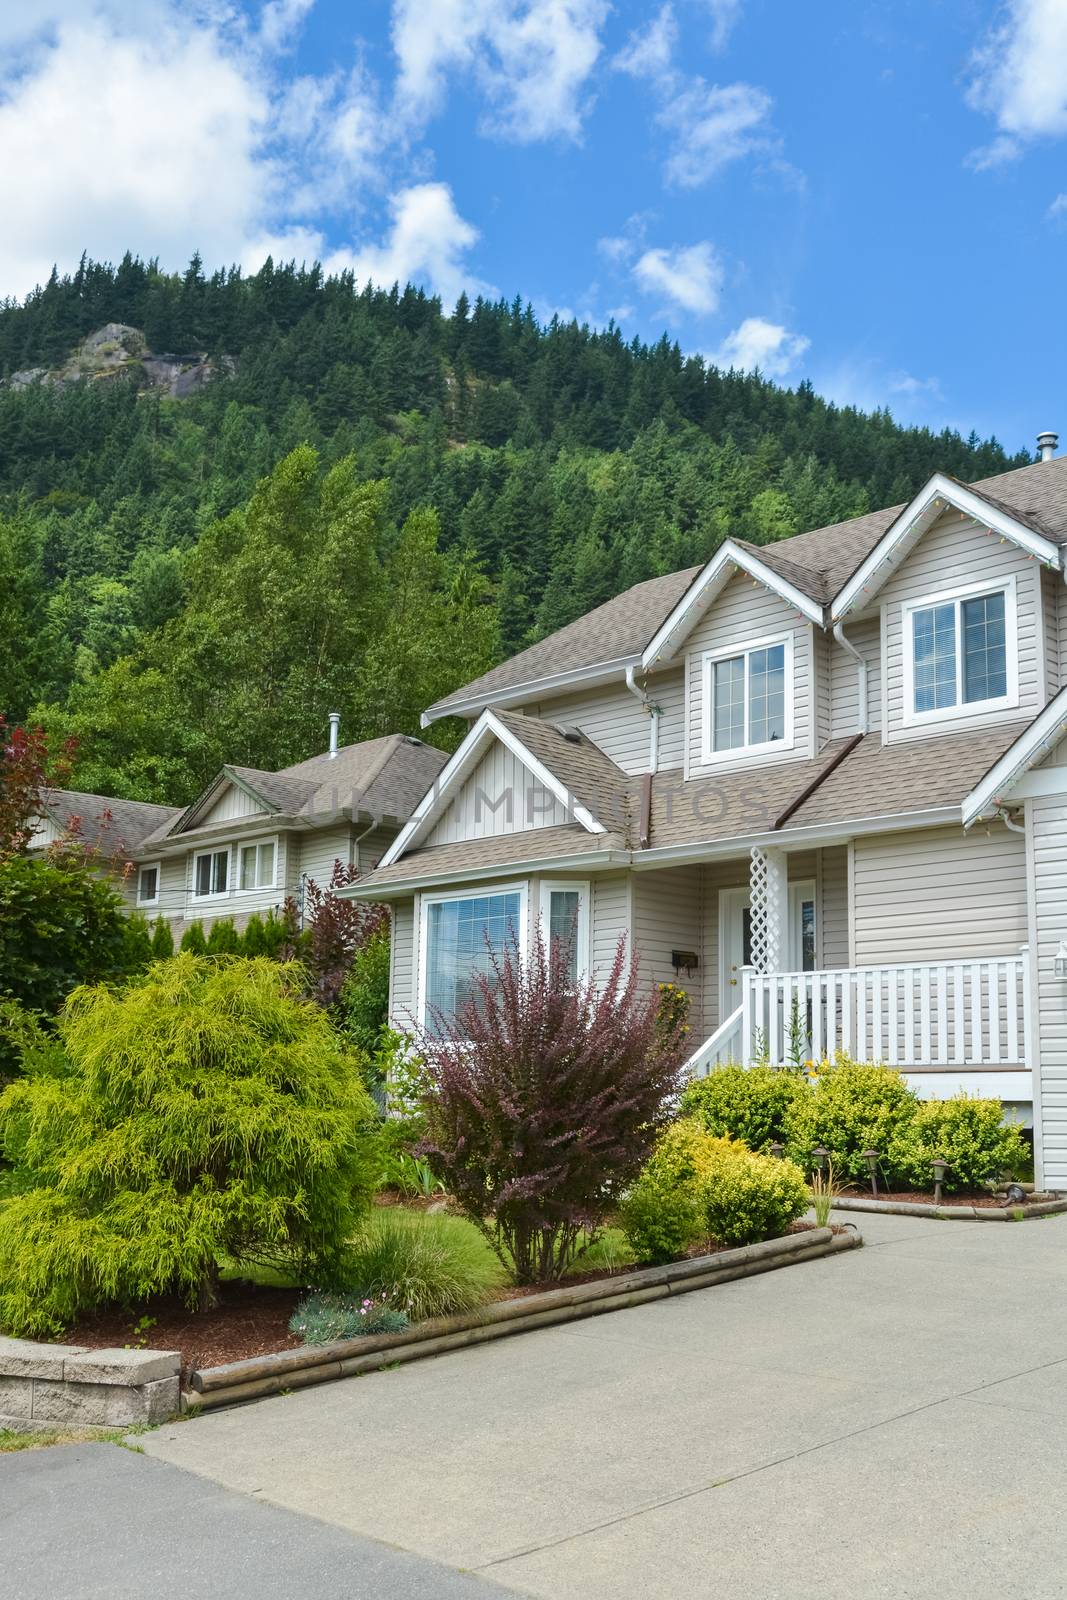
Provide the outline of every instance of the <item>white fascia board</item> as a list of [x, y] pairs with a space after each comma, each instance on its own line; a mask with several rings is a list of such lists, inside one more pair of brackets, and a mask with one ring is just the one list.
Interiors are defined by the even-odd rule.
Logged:
[[765, 565], [756, 555], [727, 539], [706, 565], [657, 631], [642, 655], [641, 666], [646, 671], [674, 657], [680, 644], [715, 596], [733, 574], [731, 568], [743, 571], [776, 594], [820, 628], [824, 623], [824, 611], [821, 605]]
[[548, 874], [566, 874], [614, 870], [632, 865], [633, 854], [626, 850], [610, 849], [502, 864], [497, 862], [477, 867], [468, 866], [437, 873], [427, 871], [381, 885], [364, 880], [334, 891], [335, 897], [378, 902], [410, 897], [415, 893], [488, 880]]
[[1033, 722], [997, 761], [986, 775], [965, 798], [962, 804], [963, 823], [967, 828], [990, 812], [995, 810], [1017, 782], [1048, 750], [1058, 740], [1067, 721], [1067, 687], [1064, 687], [1049, 703]]
[[437, 775], [434, 782], [381, 859], [380, 866], [391, 866], [421, 838], [433, 820], [439, 815], [457, 787], [468, 774], [483, 752], [494, 739], [510, 750], [538, 783], [552, 794], [574, 820], [593, 834], [604, 834], [606, 830], [599, 820], [568, 791], [566, 787], [488, 708], [482, 714], [447, 764]]
[[734, 835], [727, 839], [653, 848], [633, 853], [631, 864], [637, 870], [732, 858], [748, 853], [752, 846], [773, 847], [790, 851], [845, 843], [860, 836], [961, 823], [960, 807], [953, 805], [875, 817], [835, 821], [792, 830], [788, 828], [755, 834]]
[[947, 509], [952, 508], [1011, 541], [1028, 554], [1058, 569], [1063, 566], [1064, 555], [1060, 547], [985, 500], [974, 490], [940, 473], [934, 475], [884, 533], [866, 559], [838, 593], [831, 605], [831, 622], [835, 624], [843, 620], [852, 610], [869, 602], [893, 569], [893, 556], [914, 536], [922, 532]]
[[575, 688], [590, 687], [613, 681], [624, 675], [627, 668], [639, 662], [640, 656], [631, 655], [525, 681], [521, 683], [465, 699], [436, 703], [421, 714], [420, 725], [425, 728], [446, 717], [476, 715], [493, 706], [505, 708], [545, 695], [553, 695]]

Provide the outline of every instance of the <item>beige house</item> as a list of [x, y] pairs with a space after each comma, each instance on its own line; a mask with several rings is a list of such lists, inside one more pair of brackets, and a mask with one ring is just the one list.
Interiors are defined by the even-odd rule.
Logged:
[[214, 922], [230, 918], [241, 928], [252, 913], [279, 912], [290, 897], [302, 913], [308, 880], [328, 888], [336, 860], [367, 872], [377, 863], [448, 758], [417, 738], [394, 735], [337, 748], [337, 719], [331, 718], [331, 750], [273, 773], [227, 764], [192, 805], [182, 810], [54, 790], [45, 796], [44, 817], [34, 843], [39, 848], [66, 831], [71, 813], [79, 816], [81, 837], [106, 839], [105, 858], [119, 848], [132, 865], [121, 884], [132, 909], [168, 921], [177, 937], [196, 920], [208, 931]]
[[705, 566], [642, 583], [428, 709], [423, 722], [461, 714], [471, 730], [356, 894], [393, 904], [392, 1014], [399, 1026], [427, 1025], [459, 1004], [491, 941], [529, 943], [535, 924], [569, 937], [574, 970], [603, 973], [622, 934], [649, 981], [680, 980], [691, 994], [695, 1072], [764, 1050], [780, 1062], [798, 1045], [816, 1056], [837, 1049], [899, 1065], [922, 1094], [942, 1097], [963, 1089], [999, 1096], [1033, 1122], [1039, 1182], [1067, 1188], [1067, 459], [1054, 459], [1048, 440], [1037, 464], [969, 486], [936, 474], [912, 502], [761, 548], [728, 538]]

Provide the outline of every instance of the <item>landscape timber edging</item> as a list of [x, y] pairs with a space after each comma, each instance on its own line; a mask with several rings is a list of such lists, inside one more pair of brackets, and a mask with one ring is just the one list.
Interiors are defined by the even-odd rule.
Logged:
[[827, 1226], [727, 1251], [487, 1305], [475, 1312], [423, 1323], [397, 1334], [373, 1336], [273, 1353], [193, 1372], [182, 1395], [182, 1411], [193, 1412], [223, 1406], [425, 1358], [518, 1333], [617, 1310], [822, 1257], [863, 1245], [859, 1233], [836, 1234]]
[[970, 1205], [937, 1205], [915, 1202], [883, 1201], [872, 1198], [838, 1197], [833, 1202], [833, 1210], [929, 1217], [945, 1220], [1020, 1221], [1067, 1212], [1067, 1197], [1049, 1201], [999, 1207], [982, 1207]]
[[0, 1337], [0, 1427], [23, 1433], [62, 1426], [119, 1427], [164, 1421], [180, 1410], [179, 1352], [132, 1348], [90, 1349], [84, 1346], [53, 1344]]

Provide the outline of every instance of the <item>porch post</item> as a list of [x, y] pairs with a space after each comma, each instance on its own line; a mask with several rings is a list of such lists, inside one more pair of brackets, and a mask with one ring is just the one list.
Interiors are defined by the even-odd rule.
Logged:
[[775, 973], [782, 970], [787, 946], [788, 916], [787, 854], [781, 849], [753, 846], [751, 850], [750, 877], [751, 958], [753, 968], [760, 973]]

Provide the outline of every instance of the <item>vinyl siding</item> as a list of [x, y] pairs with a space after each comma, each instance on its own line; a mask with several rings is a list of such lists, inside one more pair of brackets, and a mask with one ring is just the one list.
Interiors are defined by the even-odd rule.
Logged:
[[358, 865], [361, 873], [367, 873], [378, 863], [398, 831], [396, 828], [377, 828], [368, 833], [358, 834], [355, 843], [355, 849], [358, 856]]
[[1031, 847], [1033, 925], [1030, 948], [1036, 965], [1034, 989], [1037, 1000], [1036, 1048], [1039, 1060], [1041, 1109], [1040, 1114], [1044, 1186], [1056, 1189], [1067, 1189], [1067, 984], [1054, 973], [1054, 960], [1061, 941], [1067, 936], [1067, 795], [1051, 795], [1028, 800], [1026, 807]]
[[330, 827], [293, 836], [295, 872], [293, 876], [297, 887], [301, 880], [312, 879], [319, 888], [327, 888], [330, 883], [335, 863], [338, 859], [346, 866], [353, 860], [352, 829], [347, 821]]
[[[679, 867], [652, 872], [636, 873], [633, 877], [633, 941], [643, 981], [650, 984], [675, 982], [690, 994], [692, 1026], [698, 1027], [703, 1014], [704, 999], [703, 994], [704, 969], [700, 956], [704, 910], [702, 876], [699, 868]], [[675, 972], [670, 956], [676, 948], [697, 954], [698, 964], [692, 976]]]
[[591, 931], [591, 964], [593, 975], [603, 977], [609, 972], [614, 959], [619, 937], [624, 934], [630, 939], [630, 891], [631, 875], [627, 873], [597, 874], [592, 880]]
[[198, 821], [197, 826], [201, 827], [218, 822], [260, 814], [266, 815], [261, 804], [237, 785], [230, 784], [209, 812]]
[[[634, 695], [622, 683], [540, 701], [522, 708], [526, 715], [577, 726], [627, 774], [634, 775], [648, 771], [650, 740], [649, 718]], [[685, 676], [683, 668], [650, 676], [646, 686], [648, 699], [660, 707], [658, 766], [663, 770], [682, 767], [684, 759], [684, 736]]]
[[391, 1025], [400, 1032], [411, 1032], [415, 1008], [415, 953], [416, 903], [413, 899], [394, 903], [391, 909], [390, 996], [389, 1014]]
[[[689, 637], [687, 661], [687, 775], [701, 776], [811, 757], [815, 747], [813, 699], [813, 629], [776, 595], [756, 584], [745, 574], [739, 574], [729, 582]], [[717, 762], [702, 765], [703, 685], [702, 663], [705, 652], [744, 646], [761, 638], [793, 636], [793, 742], [790, 749], [779, 745], [759, 755], [739, 753]]]
[[825, 970], [850, 967], [848, 887], [848, 852], [847, 845], [820, 850], [817, 871], [817, 930], [819, 963]]
[[952, 827], [857, 838], [854, 844], [854, 879], [855, 965], [861, 966], [1016, 954], [1027, 938], [1025, 843], [1023, 837], [998, 824], [976, 827], [969, 834]]
[[[845, 737], [857, 731], [859, 726], [859, 664], [830, 634], [829, 639], [830, 720], [831, 738]], [[862, 654], [867, 663], [868, 725], [871, 732], [881, 728], [881, 692], [880, 681], [881, 663], [880, 618], [874, 615], [846, 625], [846, 638]]]
[[1061, 637], [1061, 627], [1067, 624], [1067, 610], [1060, 614], [1061, 597], [1067, 589], [1061, 574], [1042, 569], [1040, 574], [1042, 590], [1042, 611], [1046, 681], [1046, 698], [1051, 698], [1064, 685], [1063, 643]]
[[[885, 739], [928, 738], [934, 733], [991, 725], [1035, 714], [1045, 702], [1045, 647], [1040, 565], [1011, 543], [989, 535], [970, 520], [953, 513], [945, 517], [922, 538], [882, 590]], [[905, 723], [903, 604], [953, 588], [1011, 577], [1015, 577], [1018, 638], [1018, 705], [986, 713], [958, 713], [912, 727]]]
[[527, 767], [503, 744], [495, 742], [462, 786], [452, 802], [432, 829], [425, 843], [431, 846], [471, 839], [510, 834], [564, 824], [569, 820], [566, 809], [542, 786], [534, 781]]
[[1050, 573], [1056, 597], [1058, 660], [1059, 682], [1061, 686], [1067, 684], [1067, 584]]
[[831, 655], [832, 635], [819, 630], [812, 630], [812, 642], [815, 692], [814, 696], [815, 714], [815, 748], [819, 750], [831, 736]]

